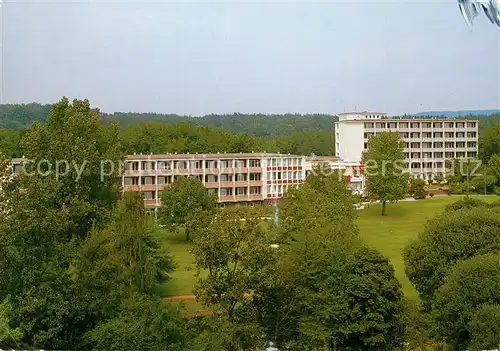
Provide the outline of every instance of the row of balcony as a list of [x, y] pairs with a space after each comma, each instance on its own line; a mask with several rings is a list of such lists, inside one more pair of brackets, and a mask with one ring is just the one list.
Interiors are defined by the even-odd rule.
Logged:
[[[263, 185], [263, 181], [235, 181], [237, 182], [229, 181], [226, 182], [222, 181], [220, 182], [205, 182], [204, 187], [208, 189], [226, 188], [241, 187], [245, 188], [246, 187], [259, 187]], [[170, 184], [157, 184], [159, 185], [151, 184], [147, 184], [143, 185], [124, 185], [125, 191], [146, 191], [165, 190], [169, 188]]]
[[221, 174], [239, 174], [258, 173], [262, 173], [262, 167], [251, 167], [249, 168], [205, 168], [183, 169], [151, 169], [139, 170], [125, 169], [125, 175], [127, 176], [150, 175], [208, 175], [212, 174], [216, 175]]
[[[261, 194], [250, 194], [248, 195], [234, 195], [220, 196], [219, 198], [220, 202], [237, 202], [256, 201], [260, 201], [264, 200], [264, 196]], [[156, 199], [146, 199], [148, 200], [144, 200], [144, 202], [145, 206], [150, 207], [160, 206], [162, 204], [161, 203], [160, 199], [154, 200]]]

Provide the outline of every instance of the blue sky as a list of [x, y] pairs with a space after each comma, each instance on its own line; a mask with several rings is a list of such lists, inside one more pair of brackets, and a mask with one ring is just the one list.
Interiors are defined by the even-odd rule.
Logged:
[[56, 101], [64, 95], [73, 98], [86, 98], [106, 112], [125, 111], [173, 113], [196, 115], [212, 113], [251, 112], [276, 113], [292, 112], [305, 113], [313, 112], [336, 113], [352, 110], [379, 110], [394, 114], [433, 110], [500, 108], [500, 29], [489, 22], [485, 16], [478, 17], [471, 29], [466, 26], [455, 0], [410, 2], [399, 1], [258, 2], [99, 2], [3, 2], [2, 25], [2, 103], [38, 102], [45, 103]]

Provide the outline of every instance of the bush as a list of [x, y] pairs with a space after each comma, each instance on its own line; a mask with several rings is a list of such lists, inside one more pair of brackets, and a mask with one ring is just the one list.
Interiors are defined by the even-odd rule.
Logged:
[[409, 279], [420, 293], [425, 308], [429, 308], [433, 295], [442, 283], [448, 269], [460, 260], [469, 258], [476, 255], [492, 252], [497, 252], [500, 248], [500, 208], [479, 207], [470, 209], [463, 209], [444, 213], [428, 221], [423, 232], [419, 234], [416, 240], [411, 243], [405, 248], [403, 253], [406, 273]]
[[500, 338], [500, 305], [484, 304], [474, 312], [470, 321], [468, 330], [471, 335], [471, 341], [470, 348], [473, 350], [490, 350], [497, 348]]
[[429, 192], [429, 196], [432, 198], [433, 198], [435, 194], [431, 192], [430, 194]]
[[487, 175], [486, 177], [482, 176], [473, 178], [471, 182], [471, 183], [474, 188], [475, 192], [479, 194], [484, 194], [485, 192], [485, 187], [486, 189], [486, 193], [489, 194], [494, 193], [495, 189], [495, 184], [497, 183], [497, 179], [496, 177], [491, 175]]
[[489, 204], [490, 209], [491, 208], [495, 208], [500, 207], [500, 200], [497, 200]]
[[464, 186], [461, 184], [456, 184], [452, 186], [450, 186], [449, 190], [449, 194], [464, 194], [465, 190], [464, 191]]
[[[498, 264], [500, 256], [497, 252], [476, 256], [458, 263], [448, 272], [443, 284], [436, 293], [432, 306], [432, 311], [436, 324], [437, 334], [455, 350], [466, 349], [472, 343], [470, 327], [474, 329], [475, 343], [480, 343], [479, 347], [494, 348], [498, 346], [498, 339], [491, 341], [492, 336], [487, 334], [489, 328], [494, 333], [498, 326], [499, 319], [495, 321], [494, 316], [484, 311], [484, 305], [496, 305], [500, 299], [500, 265]], [[483, 337], [488, 337], [490, 341], [486, 340]], [[499, 311], [494, 311], [497, 316]], [[477, 329], [487, 328], [486, 330]]]
[[446, 212], [454, 211], [462, 209], [468, 209], [478, 207], [489, 207], [488, 203], [478, 199], [472, 198], [467, 196], [462, 199], [455, 202], [446, 206], [445, 209]]
[[412, 179], [410, 180], [410, 184], [409, 193], [416, 199], [425, 199], [426, 195], [425, 190], [426, 181], [422, 179]]

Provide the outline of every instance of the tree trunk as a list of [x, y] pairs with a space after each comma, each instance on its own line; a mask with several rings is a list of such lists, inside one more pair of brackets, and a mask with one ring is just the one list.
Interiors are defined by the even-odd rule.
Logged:
[[386, 201], [384, 201], [386, 200], [382, 201], [382, 211], [381, 215], [384, 216], [386, 216]]
[[190, 232], [189, 228], [185, 228], [186, 240], [188, 243], [190, 240]]

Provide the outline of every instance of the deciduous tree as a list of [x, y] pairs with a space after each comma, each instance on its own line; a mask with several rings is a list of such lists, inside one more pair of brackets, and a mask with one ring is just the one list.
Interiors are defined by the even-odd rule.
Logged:
[[368, 142], [368, 149], [362, 154], [362, 161], [365, 166], [366, 188], [369, 195], [373, 196], [382, 203], [382, 215], [386, 216], [386, 208], [387, 202], [393, 202], [404, 198], [407, 190], [408, 178], [404, 171], [404, 143], [400, 138], [398, 133], [385, 132], [371, 138]]
[[496, 154], [500, 154], [500, 128], [499, 124], [494, 126], [491, 126], [487, 128], [480, 134], [479, 139], [479, 151], [481, 160], [485, 163], [488, 163], [491, 157]]
[[[185, 225], [189, 218], [197, 211], [211, 211], [215, 208], [216, 198], [212, 195], [208, 193], [201, 182], [192, 178], [180, 178], [174, 182], [168, 190], [164, 191], [161, 197], [161, 206], [159, 210], [158, 217], [162, 224], [173, 226], [181, 226]], [[186, 230], [186, 237], [189, 242], [190, 230]]]

